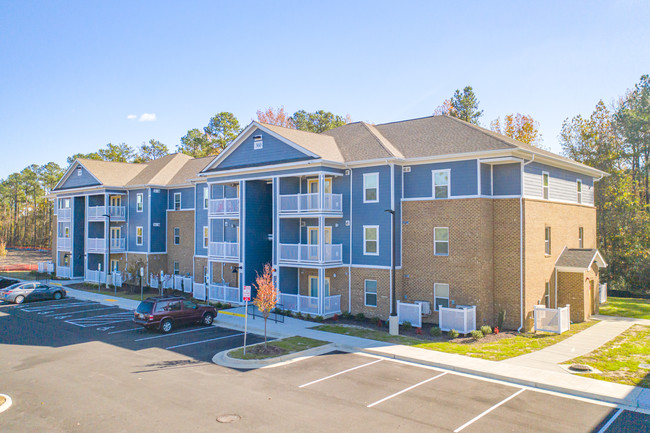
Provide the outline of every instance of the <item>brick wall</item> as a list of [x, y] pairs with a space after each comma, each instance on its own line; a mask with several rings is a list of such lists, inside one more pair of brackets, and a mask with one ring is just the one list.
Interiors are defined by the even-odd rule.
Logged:
[[494, 306], [493, 310], [494, 314], [493, 322], [496, 326], [499, 313], [504, 310], [505, 316], [504, 328], [509, 329], [517, 329], [520, 325], [521, 298], [520, 281], [520, 206], [519, 199], [494, 199], [493, 204], [493, 244]]
[[148, 281], [148, 276], [152, 273], [159, 276], [161, 269], [165, 274], [169, 274], [167, 267], [167, 254], [150, 254], [150, 255], [139, 253], [128, 253], [126, 256], [126, 261], [127, 269], [133, 272], [137, 282], [138, 280], [137, 269], [132, 268], [139, 261], [143, 264], [145, 272], [145, 281]]
[[239, 266], [239, 263], [214, 262], [210, 262], [210, 266], [212, 266], [212, 282], [218, 283], [222, 283], [222, 277], [229, 286], [234, 287], [239, 287], [238, 277], [239, 273], [232, 273], [232, 266]]
[[[205, 280], [204, 267], [208, 267], [208, 262], [207, 258], [198, 257], [194, 257], [194, 281], [202, 284]], [[207, 273], [209, 276], [209, 268]]]
[[[368, 317], [376, 317], [384, 320], [388, 319], [390, 312], [390, 269], [358, 268], [354, 267], [350, 268], [351, 276], [351, 302], [352, 308], [351, 313], [356, 314], [361, 312]], [[366, 279], [377, 281], [377, 307], [365, 306], [365, 292], [364, 283]], [[342, 295], [342, 300], [341, 307], [342, 311], [346, 311], [348, 307], [347, 301], [344, 305]]]
[[[178, 262], [180, 274], [185, 276], [188, 272], [191, 276], [193, 272], [194, 240], [194, 210], [190, 211], [176, 211], [167, 213], [167, 268], [171, 274], [174, 269], [174, 262]], [[174, 242], [174, 228], [180, 228], [180, 244], [175, 246]]]
[[[553, 203], [541, 200], [524, 199], [523, 209], [524, 215], [524, 278], [526, 323], [526, 329], [532, 329], [532, 317], [534, 305], [544, 303], [545, 283], [549, 281], [554, 292], [554, 264], [564, 247], [578, 248], [578, 227], [584, 227], [584, 248], [596, 248], [596, 208], [587, 206], [574, 204]], [[570, 289], [572, 293], [562, 294], [565, 280], [572, 278], [564, 275], [561, 280], [559, 272], [558, 277], [558, 305], [572, 304], [572, 321], [574, 310], [584, 310], [584, 299], [565, 303], [562, 299], [571, 298], [578, 295]], [[545, 255], [545, 226], [551, 227], [551, 255]], [[573, 302], [579, 302], [583, 307], [574, 308]], [[576, 312], [576, 317], [584, 317], [584, 312], [580, 315]], [[572, 288], [574, 283], [566, 281]]]
[[[341, 295], [341, 310], [344, 311], [348, 309], [348, 298], [349, 294], [348, 285], [348, 268], [333, 268], [331, 269], [324, 269], [325, 277], [330, 279], [330, 295]], [[299, 280], [299, 294], [305, 296], [310, 296], [309, 281], [309, 276], [318, 277], [318, 269], [302, 268], [298, 268]]]

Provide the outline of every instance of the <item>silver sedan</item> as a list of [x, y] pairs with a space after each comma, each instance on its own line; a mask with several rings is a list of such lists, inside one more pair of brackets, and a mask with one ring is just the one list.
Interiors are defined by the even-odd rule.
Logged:
[[23, 282], [21, 283], [17, 283], [0, 290], [0, 300], [20, 304], [26, 301], [34, 301], [54, 299], [56, 300], [64, 298], [66, 296], [66, 292], [62, 287], [54, 286], [50, 286], [42, 283], [34, 282]]

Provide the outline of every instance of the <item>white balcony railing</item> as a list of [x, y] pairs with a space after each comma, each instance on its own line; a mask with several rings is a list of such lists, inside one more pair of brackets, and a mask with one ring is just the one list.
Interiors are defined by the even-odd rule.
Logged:
[[107, 248], [106, 239], [104, 238], [88, 238], [87, 240], [86, 251], [89, 252], [104, 252]]
[[59, 208], [57, 211], [57, 220], [58, 222], [65, 221], [70, 221], [71, 219], [71, 208]]
[[107, 214], [110, 215], [112, 220], [116, 221], [121, 220], [125, 220], [126, 211], [124, 206], [93, 206], [88, 208], [88, 220], [105, 220]]
[[126, 249], [125, 244], [126, 246], [125, 238], [111, 238], [110, 240], [110, 244], [111, 252], [118, 252], [123, 251]]
[[327, 244], [323, 245], [323, 254], [321, 258], [320, 245], [296, 244], [280, 244], [279, 260], [283, 262], [300, 263], [342, 263], [342, 244]]
[[72, 273], [71, 272], [71, 268], [69, 267], [61, 266], [57, 266], [56, 269], [56, 273], [57, 277], [64, 278], [71, 278]]
[[231, 287], [226, 284], [220, 283], [213, 283], [209, 285], [208, 294], [208, 299], [210, 300], [226, 302], [239, 303], [240, 301], [240, 292], [239, 288], [235, 287]]
[[235, 242], [210, 242], [209, 245], [208, 254], [210, 258], [215, 258], [219, 259], [228, 260], [239, 261], [239, 243]]
[[240, 204], [239, 198], [223, 198], [221, 199], [209, 199], [208, 214], [210, 216], [239, 216]]
[[324, 194], [322, 202], [319, 193], [311, 193], [309, 194], [300, 194], [280, 195], [279, 208], [279, 212], [284, 214], [301, 213], [330, 212], [342, 212], [342, 194]]
[[72, 251], [72, 242], [71, 238], [67, 237], [68, 238], [64, 237], [63, 238], [59, 237], [57, 239], [57, 250], [62, 251]]
[[340, 311], [340, 295], [329, 296], [323, 297], [322, 301], [317, 297], [306, 296], [295, 294], [290, 294], [280, 293], [279, 298], [279, 303], [282, 304], [282, 308], [293, 311], [305, 314], [318, 315], [328, 315], [342, 312]]

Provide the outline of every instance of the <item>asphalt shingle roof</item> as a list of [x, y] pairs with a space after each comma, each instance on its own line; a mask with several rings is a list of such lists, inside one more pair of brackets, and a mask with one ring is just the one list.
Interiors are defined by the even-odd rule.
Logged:
[[565, 248], [560, 256], [557, 260], [555, 265], [559, 268], [575, 268], [588, 269], [596, 257], [599, 253], [597, 249], [573, 249]]

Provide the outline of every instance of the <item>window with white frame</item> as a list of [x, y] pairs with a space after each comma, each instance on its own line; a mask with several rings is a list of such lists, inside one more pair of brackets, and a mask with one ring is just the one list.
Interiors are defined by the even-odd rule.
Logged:
[[549, 199], [549, 173], [547, 172], [543, 172], [542, 175], [542, 194], [544, 199], [547, 200]]
[[138, 246], [142, 246], [143, 244], [143, 227], [141, 226], [137, 226], [136, 229], [136, 245]]
[[180, 271], [179, 262], [175, 261], [173, 264], [173, 271], [174, 275], [180, 275]]
[[583, 227], [579, 227], [578, 234], [578, 242], [579, 248], [584, 248], [584, 231]]
[[179, 245], [180, 243], [180, 229], [179, 227], [175, 227], [173, 230], [173, 237], [174, 245]]
[[576, 182], [577, 201], [578, 205], [582, 203], [582, 182], [579, 178]]
[[377, 307], [377, 280], [365, 280], [364, 283], [365, 302], [365, 306]]
[[82, 176], [83, 171], [81, 167], [77, 168], [77, 176]]
[[209, 191], [208, 187], [204, 187], [203, 190], [203, 199], [204, 209], [208, 209], [209, 201]]
[[434, 255], [447, 256], [449, 255], [449, 228], [445, 227], [434, 227]]
[[174, 193], [174, 205], [173, 209], [177, 211], [180, 210], [181, 210], [181, 193]]
[[449, 307], [449, 284], [439, 283], [434, 283], [434, 310], [438, 312], [440, 307]]
[[363, 226], [364, 234], [364, 255], [379, 255], [378, 248], [378, 232], [379, 226]]
[[203, 226], [203, 246], [204, 248], [208, 248], [208, 243], [209, 235], [208, 226]]
[[433, 197], [436, 199], [444, 199], [449, 198], [449, 190], [450, 170], [435, 170], [432, 172], [433, 182]]
[[550, 255], [551, 253], [551, 227], [546, 226], [548, 227], [545, 227], [545, 255]]
[[365, 203], [373, 203], [379, 201], [378, 194], [378, 185], [379, 173], [364, 173], [363, 176], [364, 202]]
[[143, 210], [143, 193], [137, 193], [136, 198], [136, 211], [138, 212], [142, 212]]

